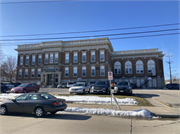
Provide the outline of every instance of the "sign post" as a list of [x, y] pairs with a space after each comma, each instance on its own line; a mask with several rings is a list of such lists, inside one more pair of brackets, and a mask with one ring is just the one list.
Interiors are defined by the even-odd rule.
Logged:
[[110, 82], [110, 90], [111, 102], [111, 109], [113, 109], [112, 106], [112, 99], [111, 86], [111, 80], [113, 80], [113, 75], [112, 71], [108, 71], [108, 79]]

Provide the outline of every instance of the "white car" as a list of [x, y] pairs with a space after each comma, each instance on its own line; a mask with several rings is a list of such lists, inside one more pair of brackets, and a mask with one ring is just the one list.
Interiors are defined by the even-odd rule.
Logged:
[[67, 88], [73, 87], [72, 86], [76, 83], [73, 82], [68, 82], [67, 84]]
[[70, 94], [75, 93], [87, 93], [85, 92], [89, 93], [89, 85], [88, 87], [87, 83], [81, 82], [79, 82], [75, 84], [74, 83], [73, 87], [69, 88], [69, 90]]

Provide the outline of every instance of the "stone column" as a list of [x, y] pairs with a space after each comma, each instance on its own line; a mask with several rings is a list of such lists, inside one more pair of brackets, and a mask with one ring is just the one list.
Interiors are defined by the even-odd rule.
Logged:
[[48, 75], [49, 74], [45, 74], [45, 85], [47, 85]]

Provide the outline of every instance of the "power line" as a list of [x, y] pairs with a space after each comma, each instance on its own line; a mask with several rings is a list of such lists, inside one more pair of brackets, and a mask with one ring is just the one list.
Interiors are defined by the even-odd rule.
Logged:
[[[114, 38], [110, 38], [110, 40], [122, 39], [133, 38], [138, 38], [147, 37], [160, 36], [173, 35], [180, 34], [180, 33], [170, 33], [168, 34], [161, 34], [155, 35], [141, 36], [136, 36], [128, 37]], [[2, 45], [5, 46], [15, 46], [13, 45]], [[15, 45], [17, 45], [16, 43]]]
[[[20, 2], [2, 2], [4, 3], [1, 2], [0, 4], [20, 4], [33, 3], [42, 3], [51, 2], [55, 2], [68, 1], [66, 0], [58, 0], [54, 1], [34, 1]], [[71, 0], [69, 0], [69, 1], [70, 1]]]
[[175, 25], [179, 25], [180, 23], [173, 23], [171, 24], [154, 25], [149, 26], [135, 27], [131, 27], [127, 28], [129, 27], [125, 28], [112, 29], [100, 30], [86, 31], [72, 32], [58, 33], [54, 33], [40, 34], [35, 34], [21, 35], [12, 35], [0, 36], [1, 37], [11, 37], [26, 36], [34, 36], [49, 35], [62, 34], [66, 34], [81, 33], [96, 32], [109, 31], [120, 30], [135, 29], [142, 28], [157, 27], [166, 26]]
[[178, 29], [168, 29], [164, 30], [160, 30], [152, 31], [136, 32], [128, 33], [112, 34], [101, 35], [97, 35], [83, 36], [69, 37], [65, 37], [53, 38], [41, 38], [27, 39], [8, 39], [0, 40], [1, 41], [15, 41], [30, 40], [45, 40], [49, 39], [47, 40], [52, 39], [62, 39], [77, 38], [83, 38], [94, 37], [109, 36], [125, 35], [132, 34], [140, 34], [145, 33], [160, 32], [171, 31], [180, 30]]

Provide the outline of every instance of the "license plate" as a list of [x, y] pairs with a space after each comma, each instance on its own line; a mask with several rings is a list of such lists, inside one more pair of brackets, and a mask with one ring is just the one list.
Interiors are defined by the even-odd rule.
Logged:
[[120, 90], [120, 92], [125, 92], [122, 90]]
[[60, 105], [62, 105], [62, 102], [60, 102]]

